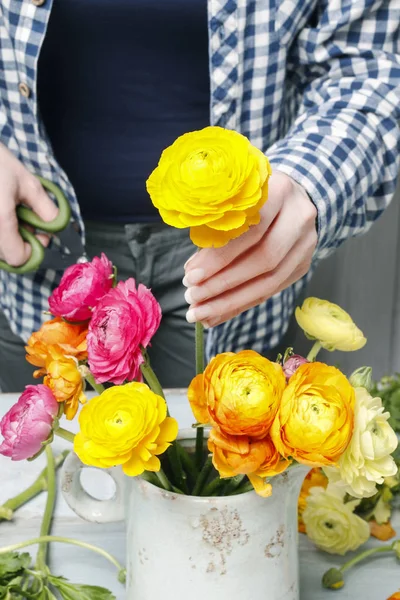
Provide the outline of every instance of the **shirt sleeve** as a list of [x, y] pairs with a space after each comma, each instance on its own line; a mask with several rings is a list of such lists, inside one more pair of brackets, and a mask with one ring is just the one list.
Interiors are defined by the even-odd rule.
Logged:
[[315, 255], [316, 259], [325, 257], [349, 237], [365, 232], [389, 204], [395, 190], [399, 165], [400, 145], [400, 6], [396, 0], [324, 0], [310, 21], [299, 33], [289, 52], [289, 69], [287, 76], [293, 78], [292, 84], [301, 89], [301, 98], [296, 119], [287, 134], [267, 151], [272, 167], [287, 174], [305, 188], [318, 211], [318, 243]]

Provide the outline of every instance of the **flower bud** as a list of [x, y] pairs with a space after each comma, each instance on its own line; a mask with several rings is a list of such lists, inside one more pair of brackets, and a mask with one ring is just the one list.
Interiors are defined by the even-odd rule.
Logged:
[[43, 384], [35, 386], [28, 384], [16, 404], [6, 413], [0, 422], [0, 432], [4, 439], [0, 446], [0, 454], [17, 461], [32, 458], [42, 449], [43, 445], [52, 435], [52, 428], [53, 422], [58, 413], [59, 406], [51, 390]]
[[324, 574], [322, 580], [322, 584], [325, 588], [332, 589], [339, 589], [344, 586], [344, 581], [343, 576], [343, 572], [336, 568], [331, 568]]
[[13, 517], [13, 512], [11, 509], [4, 506], [0, 506], [0, 521], [3, 520], [11, 521]]
[[283, 366], [283, 370], [287, 380], [287, 382], [290, 378], [301, 365], [309, 362], [308, 360], [300, 355], [293, 354], [291, 357], [286, 360]]
[[396, 555], [396, 556], [400, 561], [400, 540], [395, 540], [392, 545], [392, 548]]
[[349, 381], [353, 387], [362, 387], [368, 390], [366, 391], [371, 391], [372, 387], [372, 367], [361, 367], [354, 371], [350, 377]]

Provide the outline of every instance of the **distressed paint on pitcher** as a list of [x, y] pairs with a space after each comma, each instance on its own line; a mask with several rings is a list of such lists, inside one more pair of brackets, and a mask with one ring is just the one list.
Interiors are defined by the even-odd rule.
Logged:
[[198, 498], [168, 493], [140, 479], [130, 481], [127, 498], [128, 600], [148, 600], [161, 597], [165, 600], [183, 600], [191, 599], [223, 600], [227, 598], [249, 600], [299, 600], [297, 528], [297, 500], [302, 482], [309, 468], [301, 466], [295, 466], [273, 479], [273, 495], [267, 499], [259, 497], [253, 492], [227, 497]]
[[[189, 600], [299, 600], [297, 503], [301, 485], [310, 468], [296, 464], [271, 480], [273, 490], [271, 498], [262, 498], [252, 491], [244, 494], [224, 497], [197, 497], [180, 495], [163, 490], [140, 478], [127, 478], [119, 467], [105, 470], [115, 480], [116, 490], [113, 498], [106, 500], [96, 500], [85, 491], [81, 484], [80, 473], [86, 468], [75, 454], [71, 453], [63, 464], [62, 491], [69, 506], [82, 518], [100, 523], [126, 520], [127, 587], [125, 600]], [[182, 430], [179, 436], [182, 443], [191, 446], [194, 430]]]

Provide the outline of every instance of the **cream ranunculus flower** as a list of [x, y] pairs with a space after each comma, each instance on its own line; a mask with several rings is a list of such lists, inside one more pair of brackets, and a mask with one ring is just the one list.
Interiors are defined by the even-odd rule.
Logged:
[[370, 535], [369, 523], [353, 513], [360, 500], [354, 500], [344, 503], [345, 492], [330, 483], [327, 489], [320, 487], [311, 488], [303, 515], [307, 536], [322, 550], [331, 554], [343, 555], [349, 551], [355, 550], [369, 539]]
[[304, 331], [309, 338], [318, 340], [323, 348], [330, 351], [336, 350], [347, 351], [354, 351], [363, 347], [367, 341], [361, 330], [356, 325], [348, 313], [337, 305], [327, 301], [312, 297], [305, 300], [301, 308], [296, 308], [295, 316], [298, 324]]
[[340, 459], [337, 467], [329, 467], [324, 469], [331, 482], [336, 483], [341, 486], [344, 491], [357, 498], [370, 497], [376, 493], [376, 484], [382, 484], [385, 478], [397, 474], [397, 467], [392, 455], [398, 444], [397, 436], [388, 422], [390, 414], [384, 411], [380, 397], [373, 398], [365, 388], [356, 388], [355, 424], [352, 438], [348, 447]]

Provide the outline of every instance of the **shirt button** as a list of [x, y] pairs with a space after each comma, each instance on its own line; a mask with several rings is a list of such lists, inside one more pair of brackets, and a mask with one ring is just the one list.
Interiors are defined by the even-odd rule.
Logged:
[[18, 85], [21, 95], [27, 98], [30, 96], [31, 92], [30, 88], [28, 87], [26, 83], [22, 82]]
[[31, 0], [34, 5], [37, 6], [41, 6], [45, 4], [46, 0]]

